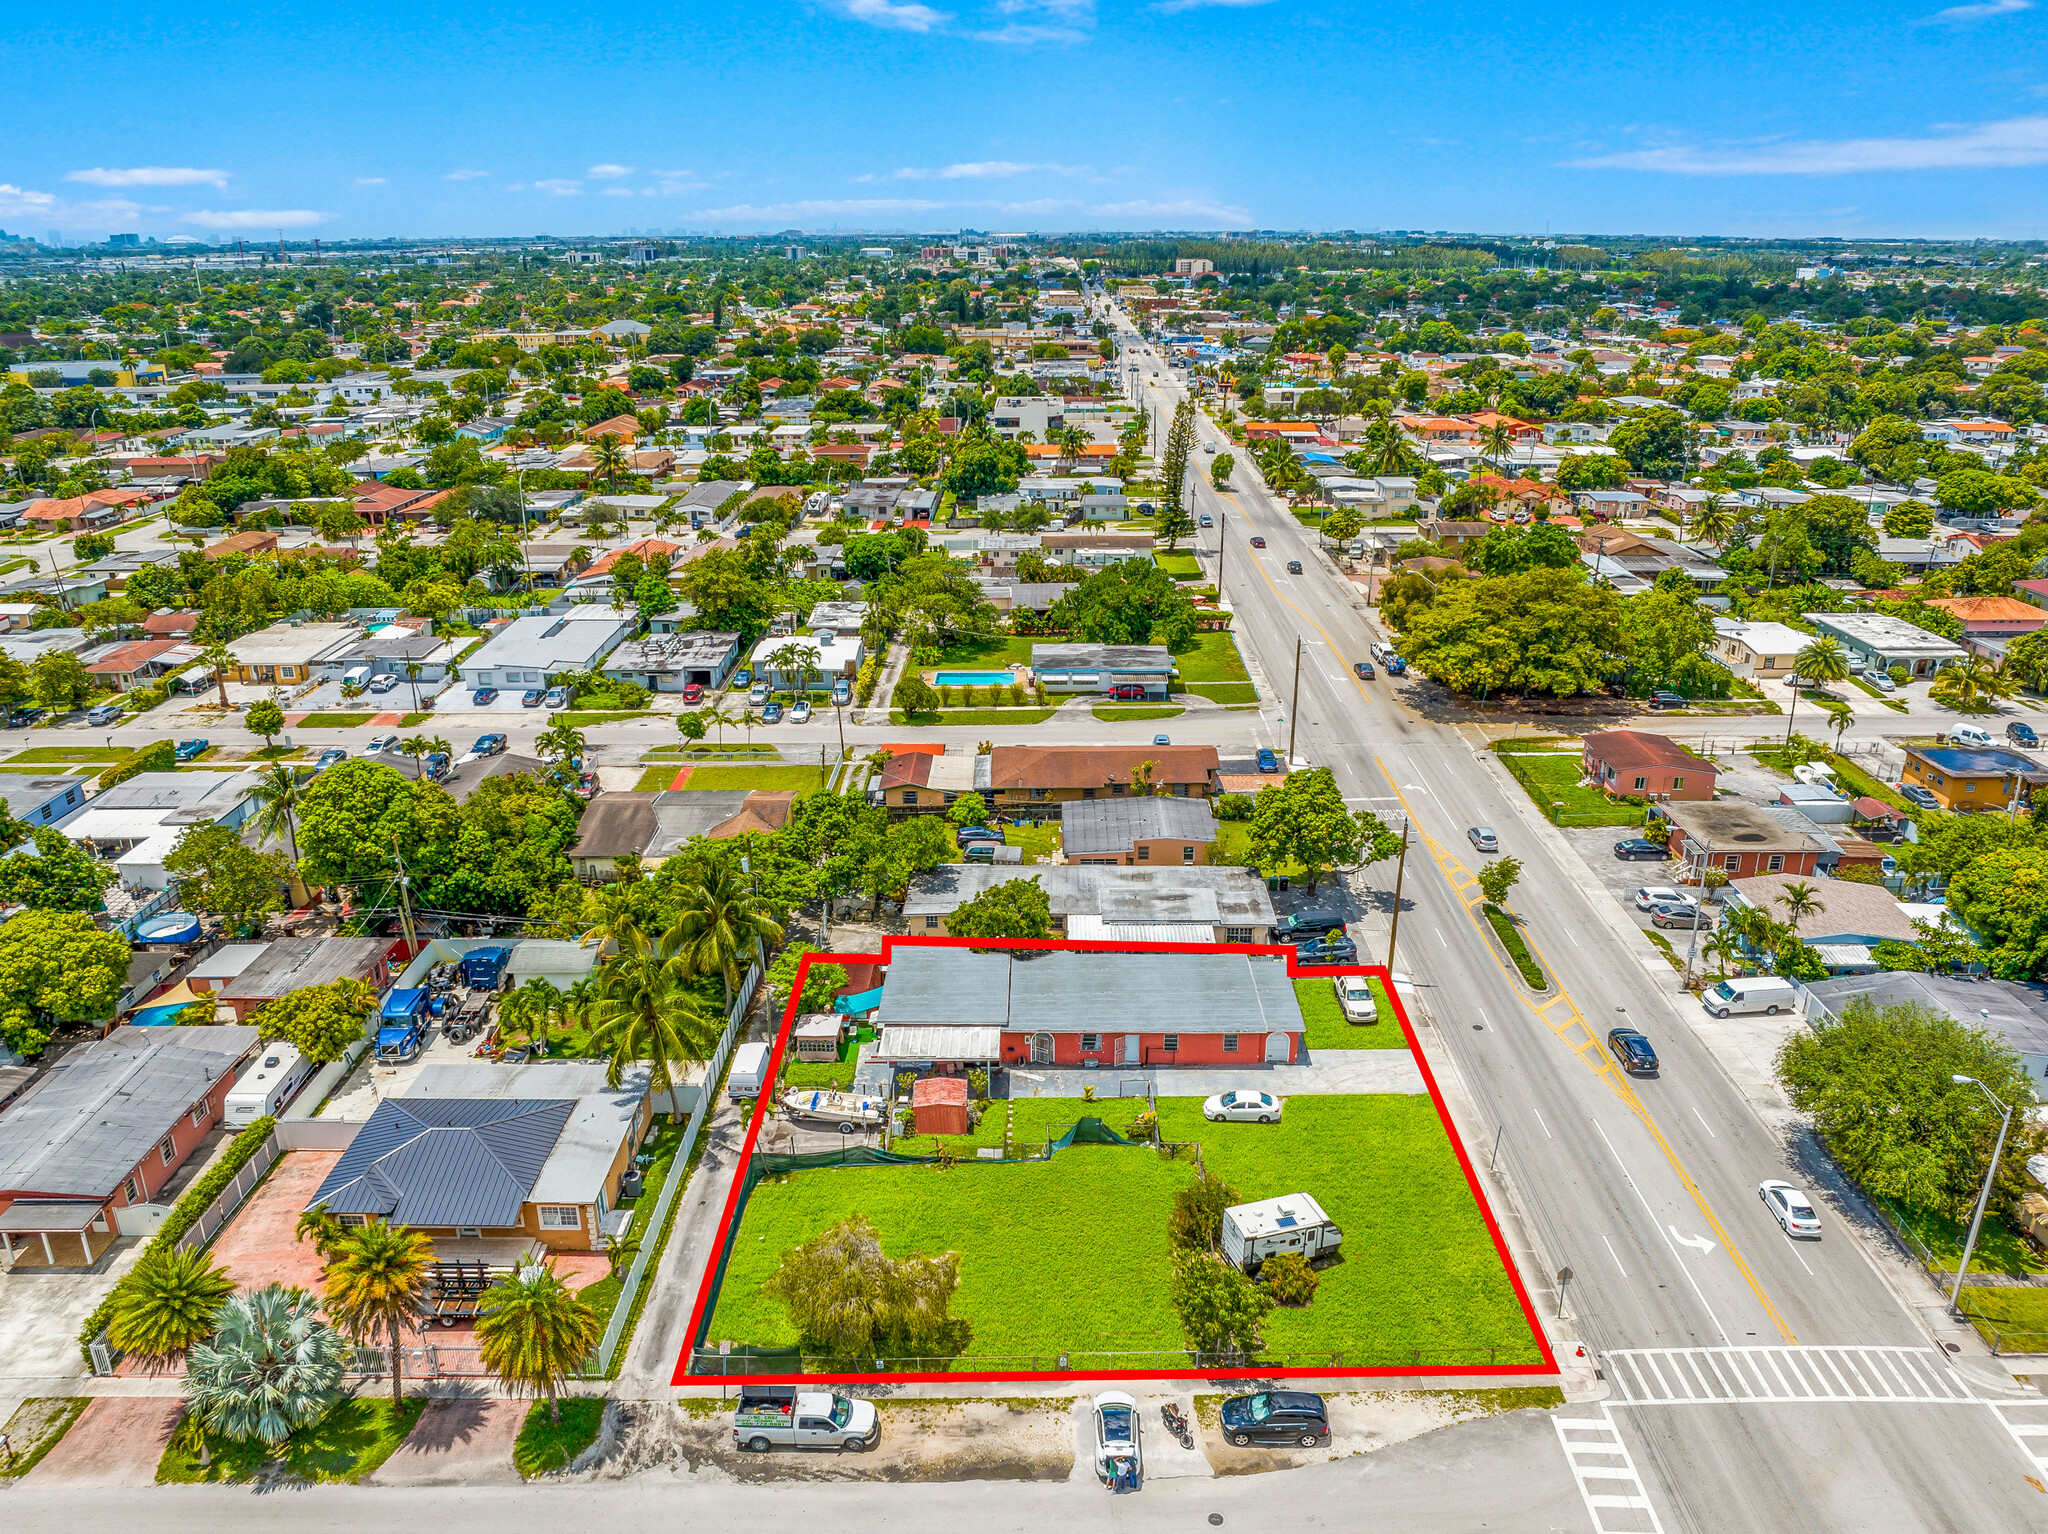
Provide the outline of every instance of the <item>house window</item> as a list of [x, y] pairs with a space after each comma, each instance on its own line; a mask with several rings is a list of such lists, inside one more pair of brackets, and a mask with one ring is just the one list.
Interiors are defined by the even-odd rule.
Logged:
[[123, 1183], [123, 1193], [126, 1202], [130, 1204], [139, 1203], [141, 1196], [140, 1188], [137, 1178], [131, 1175]]
[[1124, 795], [1126, 791], [1126, 785], [1119, 783], [1115, 783], [1111, 785], [1111, 793], [1113, 797], [1120, 797]]
[[1162, 1048], [1170, 1054], [1178, 1051], [1178, 1035], [1163, 1035]]
[[1149, 861], [1151, 848], [1149, 844], [1139, 844], [1136, 855], [1139, 861]]
[[1783, 870], [1784, 862], [1783, 855], [1774, 854], [1769, 856], [1767, 867], [1769, 872], [1779, 872]]
[[1977, 784], [1973, 781], [1963, 784], [1963, 791], [1967, 794], [1974, 794]]
[[203, 1126], [209, 1117], [210, 1107], [210, 1100], [203, 1099], [195, 1104], [191, 1111], [192, 1121], [195, 1127]]
[[1634, 780], [1633, 786], [1636, 791], [1644, 790], [1647, 786], [1647, 778], [1644, 776], [1637, 776]]
[[1671, 789], [1674, 791], [1683, 790], [1685, 783], [1685, 779], [1683, 775], [1674, 775], [1671, 780]]
[[1196, 850], [1194, 846], [1190, 845], [1184, 845], [1183, 850], [1183, 864], [1193, 864], [1196, 860], [1195, 856]]
[[1099, 1034], [1085, 1033], [1081, 1035], [1080, 1047], [1083, 1052], [1090, 1052], [1097, 1051], [1100, 1047]]
[[925, 923], [927, 930], [936, 930], [940, 925], [941, 918], [936, 915], [927, 915], [925, 918]]
[[581, 1210], [575, 1206], [539, 1206], [540, 1226], [544, 1229], [581, 1229]]
[[1232, 944], [1249, 944], [1252, 940], [1252, 929], [1248, 927], [1225, 927], [1225, 942]]
[[173, 1139], [167, 1136], [158, 1146], [158, 1152], [163, 1165], [170, 1165], [175, 1155], [175, 1147]]
[[902, 793], [902, 804], [908, 806], [918, 804], [917, 790], [912, 789], [904, 789]]
[[1223, 1038], [1223, 1052], [1228, 1053], [1237, 1053], [1239, 1045], [1239, 1036], [1235, 1034], [1225, 1034]]
[[1093, 788], [1083, 788], [1081, 792], [1083, 800], [1093, 800], [1096, 796], [1096, 790]]
[[479, 1239], [482, 1231], [477, 1227], [458, 1227], [457, 1232], [459, 1239]]
[[368, 1223], [367, 1216], [360, 1214], [343, 1214], [338, 1217], [340, 1226], [345, 1229], [361, 1228]]
[[951, 805], [957, 797], [956, 793], [952, 792], [943, 792], [942, 799], [944, 805]]
[[1724, 867], [1731, 872], [1737, 871], [1740, 866], [1740, 856], [1732, 853], [1724, 856]]

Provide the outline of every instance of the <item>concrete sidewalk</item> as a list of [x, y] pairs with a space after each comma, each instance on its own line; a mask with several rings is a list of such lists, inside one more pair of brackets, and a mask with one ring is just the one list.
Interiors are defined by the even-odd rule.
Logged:
[[1311, 1052], [1309, 1063], [1268, 1065], [1251, 1059], [1241, 1066], [1086, 1070], [1013, 1066], [1008, 1070], [1010, 1098], [1079, 1097], [1090, 1087], [1104, 1102], [1116, 1102], [1118, 1082], [1150, 1083], [1159, 1097], [1205, 1097], [1236, 1088], [1251, 1088], [1281, 1095], [1401, 1094], [1418, 1095], [1427, 1091], [1420, 1070], [1406, 1048]]
[[459, 1398], [431, 1400], [403, 1444], [368, 1479], [368, 1485], [394, 1486], [515, 1485], [522, 1481], [512, 1462], [513, 1448], [532, 1404], [528, 1400]]

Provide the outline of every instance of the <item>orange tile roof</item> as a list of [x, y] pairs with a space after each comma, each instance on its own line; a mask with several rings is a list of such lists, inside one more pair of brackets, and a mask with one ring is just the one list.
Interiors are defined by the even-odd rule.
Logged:
[[1987, 596], [1953, 597], [1929, 599], [1925, 605], [1945, 610], [1962, 620], [2030, 620], [2048, 625], [2048, 611], [2025, 602], [2009, 597], [1992, 595]]

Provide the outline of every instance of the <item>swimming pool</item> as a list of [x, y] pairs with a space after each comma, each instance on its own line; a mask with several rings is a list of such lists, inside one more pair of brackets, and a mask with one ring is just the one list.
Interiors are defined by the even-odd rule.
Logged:
[[1006, 671], [940, 671], [933, 674], [936, 685], [969, 686], [1008, 685], [1015, 681], [1012, 672]]

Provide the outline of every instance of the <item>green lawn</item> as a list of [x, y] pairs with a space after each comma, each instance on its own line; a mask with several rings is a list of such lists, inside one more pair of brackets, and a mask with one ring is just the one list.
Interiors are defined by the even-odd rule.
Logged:
[[[1212, 863], [1232, 866], [1253, 867], [1249, 846], [1251, 821], [1220, 821], [1216, 822], [1216, 842], [1211, 854]], [[1266, 876], [1281, 875], [1291, 879], [1301, 876], [1301, 866], [1289, 860], [1276, 867], [1261, 870]]]
[[86, 1396], [66, 1397], [32, 1397], [23, 1401], [2, 1425], [12, 1451], [12, 1458], [0, 1462], [0, 1482], [25, 1475], [63, 1438], [93, 1398]]
[[858, 1050], [862, 1042], [872, 1040], [878, 1035], [872, 1030], [856, 1030], [842, 1040], [836, 1061], [799, 1061], [786, 1052], [781, 1075], [782, 1084], [790, 1087], [809, 1088], [846, 1088], [851, 1086], [857, 1061]]
[[401, 717], [398, 725], [402, 728], [415, 728], [428, 722], [433, 716], [428, 712], [408, 712]]
[[[2007, 1224], [1994, 1216], [1984, 1220], [1971, 1261], [1971, 1272], [2039, 1275], [2048, 1272], [2048, 1263]], [[1952, 1274], [1958, 1266], [1968, 1227], [1967, 1219], [1958, 1220], [1934, 1211], [1892, 1203], [1888, 1205], [1894, 1218], [1923, 1242], [1943, 1271]]]
[[1354, 1023], [1345, 1017], [1331, 978], [1297, 978], [1292, 982], [1306, 1023], [1305, 1041], [1310, 1052], [1408, 1047], [1387, 996], [1383, 982], [1375, 975], [1367, 980], [1377, 1005], [1378, 1022], [1372, 1024]]
[[1172, 552], [1155, 554], [1155, 561], [1162, 570], [1177, 581], [1201, 580], [1204, 573], [1195, 554]]
[[552, 722], [567, 724], [578, 728], [621, 721], [652, 717], [652, 711], [586, 711], [566, 710], [549, 716]]
[[2036, 1287], [2012, 1288], [1983, 1288], [1966, 1286], [1963, 1292], [1963, 1310], [1988, 1342], [1997, 1334], [2003, 1334], [2001, 1352], [2017, 1354], [2048, 1353], [2048, 1289]]
[[371, 712], [317, 712], [305, 715], [295, 727], [318, 728], [351, 728], [368, 723], [376, 715]]
[[1059, 636], [1030, 636], [994, 635], [990, 636], [958, 636], [942, 650], [936, 669], [994, 670], [1015, 665], [1030, 666], [1033, 644], [1059, 642]]
[[1175, 705], [1154, 705], [1156, 706], [1098, 707], [1091, 710], [1093, 717], [1099, 720], [1112, 722], [1119, 721], [1145, 720], [1175, 717], [1185, 713], [1184, 707]]
[[[997, 1166], [821, 1168], [762, 1183], [748, 1203], [708, 1336], [763, 1343], [797, 1341], [782, 1306], [759, 1291], [784, 1251], [857, 1209], [876, 1223], [890, 1255], [958, 1250], [963, 1263], [953, 1311], [975, 1327], [965, 1358], [1050, 1357], [1063, 1350], [1172, 1351], [1182, 1343], [1165, 1284], [1170, 1258], [1165, 1227], [1173, 1195], [1191, 1176], [1191, 1164], [1138, 1148], [1080, 1145], [1042, 1161]], [[1325, 1270], [1316, 1300], [1304, 1310], [1274, 1310], [1266, 1324], [1268, 1352], [1341, 1352], [1363, 1364], [1407, 1362], [1419, 1348], [1424, 1362], [1534, 1363], [1537, 1352], [1429, 1096], [1294, 1097], [1278, 1126], [1208, 1124], [1196, 1098], [1161, 1102], [1164, 1138], [1202, 1143], [1206, 1165], [1248, 1201], [1301, 1190], [1314, 1193], [1346, 1233], [1346, 1259]], [[1114, 1129], [1128, 1125], [1140, 1101], [1017, 1100], [1017, 1148], [1043, 1143], [1045, 1130], [1092, 1110]], [[989, 1144], [988, 1124], [1001, 1113], [997, 1104], [974, 1139]]]
[[1250, 681], [1241, 682], [1201, 683], [1184, 686], [1181, 692], [1202, 697], [1216, 703], [1227, 705], [1238, 704], [1257, 704], [1256, 688]]
[[212, 1464], [204, 1466], [181, 1434], [159, 1460], [156, 1479], [159, 1484], [246, 1483], [267, 1470], [274, 1458], [287, 1477], [304, 1482], [355, 1481], [377, 1469], [408, 1435], [426, 1405], [425, 1395], [410, 1395], [395, 1412], [387, 1394], [375, 1393], [374, 1381], [364, 1385], [365, 1395], [339, 1401], [320, 1421], [291, 1435], [276, 1455], [258, 1439], [242, 1444], [209, 1432], [206, 1436]]
[[1236, 682], [1248, 682], [1249, 678], [1231, 633], [1226, 630], [1203, 630], [1186, 649], [1175, 652], [1174, 659], [1182, 684]]
[[529, 1478], [563, 1469], [595, 1441], [601, 1426], [605, 1402], [602, 1397], [577, 1397], [558, 1401], [559, 1422], [546, 1401], [537, 1400], [531, 1405], [513, 1452], [513, 1462], [522, 1477]]
[[[712, 764], [693, 767], [685, 790], [722, 790], [795, 791], [805, 794], [823, 791], [826, 770], [815, 767], [782, 765]], [[672, 780], [677, 769], [667, 769]]]
[[646, 767], [635, 786], [637, 792], [661, 791], [668, 789], [681, 769], [681, 762], [656, 763]]
[[80, 762], [88, 761], [107, 762], [122, 761], [134, 753], [135, 748], [80, 745], [71, 746], [50, 746], [29, 748], [7, 758], [10, 764]]
[[911, 715], [900, 709], [891, 710], [891, 723], [917, 726], [954, 725], [991, 725], [996, 724], [1035, 725], [1051, 717], [1056, 710], [1052, 708], [1009, 708], [1005, 709], [951, 709]]
[[1644, 818], [1643, 807], [1613, 803], [1602, 790], [1579, 785], [1583, 758], [1577, 753], [1551, 755], [1518, 752], [1498, 754], [1501, 761], [1548, 819], [1557, 815], [1553, 805], [1561, 801], [1573, 825], [1640, 826]]

